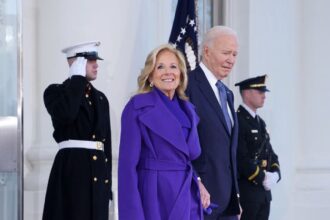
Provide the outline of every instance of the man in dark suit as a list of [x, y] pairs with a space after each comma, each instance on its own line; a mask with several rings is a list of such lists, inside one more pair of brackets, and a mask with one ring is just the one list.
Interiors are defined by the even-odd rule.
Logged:
[[265, 122], [257, 114], [257, 109], [263, 107], [265, 98], [265, 92], [269, 91], [266, 87], [265, 83], [266, 75], [264, 75], [247, 79], [234, 85], [239, 86], [243, 102], [243, 104], [239, 106], [237, 113], [239, 124], [239, 134], [237, 158], [239, 174], [239, 186], [241, 198], [240, 199], [243, 211], [241, 218], [241, 220], [267, 220], [269, 216], [271, 196], [271, 188], [281, 179], [279, 163], [277, 155], [275, 154], [269, 141], [269, 135], [267, 132]]
[[98, 55], [98, 51], [99, 42], [86, 42], [66, 48], [62, 50], [66, 55], [69, 66], [69, 77], [61, 84], [53, 84], [48, 86], [44, 93], [44, 102], [48, 112], [51, 117], [54, 129], [53, 137], [59, 146], [59, 150], [56, 155], [49, 178], [46, 195], [43, 216], [43, 220], [108, 220], [109, 201], [112, 197], [111, 190], [111, 137], [109, 107], [109, 103], [105, 95], [94, 87], [90, 82], [97, 78], [98, 68], [97, 60], [101, 59]]
[[211, 202], [217, 204], [218, 208], [213, 210], [212, 214], [204, 216], [206, 220], [232, 220], [237, 219], [240, 212], [239, 201], [239, 194], [237, 182], [236, 156], [238, 132], [237, 119], [234, 107], [234, 99], [233, 94], [221, 81], [229, 75], [235, 63], [238, 52], [238, 39], [235, 31], [228, 27], [222, 26], [217, 26], [210, 29], [205, 35], [201, 46], [202, 54], [202, 59], [200, 64], [196, 69], [189, 73], [189, 79], [187, 91], [190, 100], [195, 106], [200, 119], [198, 130], [202, 151], [201, 156], [193, 162], [193, 166], [199, 177], [201, 192], [202, 202], [206, 200], [210, 196]]

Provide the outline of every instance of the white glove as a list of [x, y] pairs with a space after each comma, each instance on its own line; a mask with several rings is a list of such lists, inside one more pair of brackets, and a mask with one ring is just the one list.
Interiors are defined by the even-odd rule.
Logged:
[[85, 77], [86, 75], [86, 67], [87, 59], [86, 59], [83, 57], [77, 57], [77, 58], [71, 65], [69, 71], [69, 77], [73, 76], [74, 75], [80, 75]]
[[263, 181], [263, 185], [265, 189], [265, 190], [269, 191], [277, 182], [279, 178], [279, 176], [277, 172], [267, 172], [266, 170], [265, 175], [265, 177]]

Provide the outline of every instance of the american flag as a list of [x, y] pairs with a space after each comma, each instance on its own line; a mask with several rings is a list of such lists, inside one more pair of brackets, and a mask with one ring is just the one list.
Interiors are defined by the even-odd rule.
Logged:
[[171, 43], [184, 54], [186, 58], [188, 71], [194, 70], [198, 63], [198, 53], [197, 28], [196, 5], [196, 0], [178, 0], [175, 16], [169, 40], [170, 44]]

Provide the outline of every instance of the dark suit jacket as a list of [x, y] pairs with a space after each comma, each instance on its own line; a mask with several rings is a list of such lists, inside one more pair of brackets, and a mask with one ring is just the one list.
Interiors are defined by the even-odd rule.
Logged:
[[198, 66], [195, 70], [189, 73], [189, 78], [188, 87], [186, 93], [189, 97], [191, 102], [196, 106], [197, 113], [200, 118], [200, 122], [198, 126], [198, 131], [202, 152], [200, 157], [192, 163], [194, 168], [201, 178], [203, 183], [211, 196], [211, 202], [218, 204], [219, 208], [213, 211], [212, 216], [227, 215], [235, 215], [239, 213], [239, 209], [237, 177], [236, 158], [238, 131], [238, 124], [236, 114], [234, 110], [233, 99], [233, 93], [226, 87], [228, 99], [228, 103], [234, 120], [234, 125], [230, 135], [219, 103], [202, 69]]

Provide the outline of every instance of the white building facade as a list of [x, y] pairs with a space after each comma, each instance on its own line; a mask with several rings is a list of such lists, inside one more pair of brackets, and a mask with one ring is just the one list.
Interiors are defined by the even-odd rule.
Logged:
[[[283, 180], [274, 188], [270, 220], [315, 219], [325, 219], [330, 208], [330, 203], [327, 198], [330, 193], [330, 165], [329, 158], [330, 150], [327, 140], [327, 128], [330, 121], [326, 116], [330, 99], [328, 90], [328, 51], [330, 51], [330, 29], [327, 23], [330, 19], [330, 2], [326, 0], [279, 0], [275, 1], [255, 0], [225, 0], [225, 24], [237, 30], [240, 42], [239, 57], [236, 66], [227, 83], [236, 94], [236, 107], [240, 102], [238, 89], [233, 86], [237, 81], [257, 75], [268, 74], [268, 86], [271, 91], [267, 96], [265, 107], [260, 111], [260, 115], [264, 118], [270, 131], [272, 145], [279, 156]], [[63, 82], [67, 76], [68, 69], [64, 54], [60, 52], [62, 48], [81, 41], [97, 40], [101, 41], [100, 54], [104, 61], [99, 62], [99, 77], [93, 84], [108, 97], [110, 104], [111, 124], [113, 136], [113, 192], [117, 193], [117, 164], [121, 113], [125, 104], [137, 88], [137, 77], [144, 64], [145, 59], [149, 51], [160, 44], [167, 42], [171, 29], [175, 7], [174, 0], [137, 0], [133, 1], [97, 0], [92, 1], [82, 0], [30, 0], [22, 2], [23, 77], [24, 121], [24, 219], [29, 220], [41, 219], [44, 197], [50, 169], [57, 149], [56, 144], [52, 137], [52, 125], [43, 103], [43, 91], [49, 84]], [[116, 200], [110, 210], [114, 220], [117, 215], [117, 205]]]

